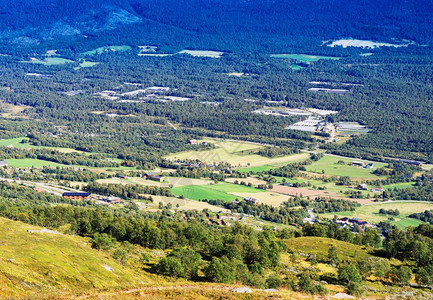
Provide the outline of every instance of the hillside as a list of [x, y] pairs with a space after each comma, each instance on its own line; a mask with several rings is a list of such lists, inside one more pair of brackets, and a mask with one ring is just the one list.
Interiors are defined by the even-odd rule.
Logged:
[[[42, 228], [6, 219], [0, 217], [0, 225], [2, 229], [0, 233], [0, 289], [0, 298], [30, 295], [62, 295], [79, 294], [92, 290], [124, 288], [130, 286], [138, 286], [141, 282], [152, 283], [153, 279], [143, 273], [139, 274], [133, 269], [120, 265], [112, 258], [100, 251], [92, 249], [87, 239], [79, 237], [47, 232], [39, 232]], [[30, 233], [29, 230], [36, 230]]]
[[232, 51], [280, 51], [288, 47], [301, 48], [313, 46], [319, 48], [323, 40], [346, 38], [355, 38], [388, 41], [407, 39], [426, 44], [432, 41], [433, 37], [429, 28], [432, 15], [431, 1], [427, 0], [410, 2], [401, 0], [395, 1], [390, 6], [388, 1], [354, 1], [328, 0], [264, 1], [258, 0], [246, 1], [184, 0], [180, 1], [168, 0], [162, 1], [124, 0], [94, 1], [88, 2], [76, 1], [24, 1], [2, 0], [0, 4], [0, 25], [1, 39], [11, 45], [32, 49], [27, 47], [71, 47], [71, 49], [118, 43], [135, 45], [142, 43], [158, 44], [169, 49], [181, 49], [185, 47], [216, 49]]

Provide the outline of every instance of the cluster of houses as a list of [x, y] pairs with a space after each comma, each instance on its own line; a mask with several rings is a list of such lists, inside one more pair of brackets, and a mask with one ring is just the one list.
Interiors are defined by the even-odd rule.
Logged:
[[74, 200], [86, 200], [91, 199], [91, 193], [87, 192], [64, 192], [62, 195], [62, 197], [67, 199]]
[[[159, 182], [163, 182], [164, 180], [163, 176], [155, 173], [156, 172], [148, 172], [139, 176], [147, 180], [150, 180]], [[117, 176], [120, 179], [128, 179], [130, 178], [126, 175], [121, 174]]]
[[[362, 190], [368, 190], [368, 188], [367, 184], [363, 183], [362, 183], [357, 186], [357, 189]], [[381, 192], [379, 193], [386, 191], [383, 188], [379, 187], [374, 187], [376, 188], [371, 188], [370, 191], [373, 192]]]
[[246, 197], [245, 196], [244, 201], [251, 204], [257, 205], [259, 204], [259, 200], [252, 197]]
[[[206, 223], [209, 225], [225, 226], [229, 226], [233, 225], [229, 222], [237, 220], [234, 216], [230, 216], [224, 215], [223, 216], [221, 212], [213, 214], [209, 213], [206, 213], [201, 220], [201, 221]], [[184, 213], [183, 213], [180, 218], [182, 220], [187, 221], [191, 219]]]
[[344, 218], [340, 218], [335, 221], [336, 224], [340, 225], [341, 228], [349, 227], [352, 228], [356, 225], [358, 225], [361, 229], [372, 228], [374, 227], [374, 225], [369, 223], [368, 222], [358, 218], [354, 218], [342, 217]]

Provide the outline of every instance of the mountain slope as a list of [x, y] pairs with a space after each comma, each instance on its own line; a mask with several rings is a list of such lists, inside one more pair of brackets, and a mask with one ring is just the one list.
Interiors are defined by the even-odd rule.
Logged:
[[[66, 295], [84, 292], [95, 289], [106, 289], [121, 288], [139, 285], [142, 280], [149, 284], [150, 278], [136, 272], [128, 267], [122, 266], [102, 252], [92, 249], [84, 238], [47, 232], [39, 232], [41, 228], [6, 219], [0, 218], [0, 268], [0, 298], [13, 297], [36, 294], [41, 295]], [[28, 230], [35, 230], [35, 232], [28, 232]]]
[[322, 40], [345, 38], [349, 37], [387, 41], [406, 39], [413, 40], [419, 43], [428, 43], [433, 41], [433, 32], [430, 27], [433, 16], [433, 0], [408, 1], [364, 0], [345, 1], [341, 0], [248, 0], [126, 0], [68, 1], [52, 0], [48, 1], [36, 0], [32, 1], [0, 0], [0, 40], [15, 46], [26, 47], [45, 43], [49, 45], [64, 47], [77, 46], [91, 42], [101, 45], [106, 44], [126, 44], [137, 45], [148, 43], [171, 47], [218, 48], [224, 50], [275, 51], [285, 47], [299, 47], [299, 44], [319, 47]]

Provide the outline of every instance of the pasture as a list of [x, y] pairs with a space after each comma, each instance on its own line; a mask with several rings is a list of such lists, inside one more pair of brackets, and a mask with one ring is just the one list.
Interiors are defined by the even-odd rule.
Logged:
[[119, 46], [105, 46], [101, 47], [85, 52], [82, 53], [82, 55], [90, 55], [101, 54], [107, 52], [126, 51], [130, 50], [133, 48], [130, 46], [126, 45], [123, 45]]
[[46, 66], [61, 65], [69, 63], [74, 63], [74, 61], [64, 58], [58, 57], [54, 57], [51, 56], [47, 57], [43, 60], [33, 58], [33, 59], [29, 61], [25, 61], [26, 63], [30, 63], [46, 65]]
[[178, 54], [188, 54], [195, 57], [201, 57], [216, 58], [220, 58], [224, 53], [225, 52], [206, 50], [183, 50], [177, 53]]
[[54, 162], [49, 161], [34, 159], [9, 159], [5, 160], [7, 161], [9, 167], [22, 168], [30, 168], [35, 167], [33, 168], [53, 167], [69, 167], [66, 165], [61, 164]]
[[78, 70], [82, 68], [92, 67], [99, 64], [99, 62], [92, 62], [84, 60], [82, 62], [81, 60], [79, 66], [74, 68], [74, 70]]
[[225, 212], [229, 210], [217, 206], [211, 205], [205, 202], [198, 201], [178, 198], [174, 197], [170, 197], [150, 195], [153, 199], [153, 203], [146, 205], [141, 204], [138, 202], [139, 205], [148, 211], [157, 211], [158, 209], [159, 202], [162, 202], [165, 207], [168, 203], [172, 205], [172, 209], [189, 210], [196, 210], [201, 211], [205, 209], [216, 212], [223, 211]]
[[270, 205], [275, 207], [279, 207], [282, 203], [288, 201], [289, 197], [289, 196], [274, 192], [264, 191], [265, 192], [253, 193], [246, 193], [232, 192], [229, 194], [240, 197], [242, 199], [247, 197], [251, 197], [256, 199], [259, 200], [259, 204], [265, 204]]
[[259, 193], [264, 191], [245, 186], [227, 183], [217, 183], [219, 184], [207, 185], [192, 185], [182, 186], [176, 187], [172, 189], [172, 193], [177, 196], [182, 196], [186, 198], [194, 200], [211, 199], [220, 199], [226, 201], [230, 201], [242, 198], [241, 196], [236, 196], [231, 193]]
[[329, 60], [337, 60], [341, 59], [341, 57], [323, 56], [316, 55], [298, 54], [274, 54], [270, 57], [275, 58], [292, 59], [300, 61], [305, 63], [314, 62], [322, 59]]
[[[392, 224], [402, 228], [409, 226], [416, 226], [424, 222], [415, 219], [407, 218], [411, 213], [418, 213], [433, 209], [433, 203], [417, 201], [394, 201], [390, 202], [381, 202], [364, 205], [356, 208], [355, 211], [348, 211], [331, 213], [319, 214], [321, 216], [332, 219], [334, 215], [341, 217], [349, 217], [351, 218], [356, 217], [364, 220], [370, 223], [378, 223], [381, 221], [388, 221]], [[393, 210], [398, 209], [400, 213], [400, 216], [384, 215], [378, 213], [381, 208], [388, 210], [392, 209]], [[394, 218], [394, 221], [389, 221], [389, 218]]]
[[[19, 137], [21, 138], [1, 139], [0, 140], [0, 147], [9, 147], [25, 149], [37, 149], [39, 148], [54, 149], [60, 152], [67, 153], [77, 152], [78, 153], [88, 153], [86, 152], [80, 151], [70, 148], [53, 147], [39, 146], [33, 145], [29, 143], [28, 144], [29, 138], [25, 137]], [[28, 142], [25, 143], [20, 143], [24, 140]]]
[[[371, 173], [377, 168], [387, 166], [383, 163], [374, 162], [374, 169], [367, 169], [362, 167], [349, 165], [353, 160], [361, 161], [367, 164], [368, 162], [363, 160], [343, 158], [329, 155], [326, 155], [318, 161], [310, 165], [306, 166], [307, 171], [318, 173], [322, 174], [322, 170], [324, 173], [323, 174], [331, 175], [340, 176], [348, 176], [352, 178], [371, 179], [379, 178], [381, 177]], [[339, 164], [338, 161], [343, 161], [345, 164]]]
[[247, 168], [261, 166], [276, 166], [309, 158], [309, 153], [303, 153], [280, 157], [270, 158], [265, 157], [255, 154], [257, 150], [263, 147], [262, 145], [240, 141], [229, 141], [213, 139], [204, 139], [199, 142], [205, 142], [216, 145], [214, 149], [199, 151], [194, 150], [177, 153], [166, 156], [166, 158], [175, 160], [176, 159], [197, 159], [203, 162], [211, 163], [226, 162], [231, 164], [232, 166], [242, 168]]

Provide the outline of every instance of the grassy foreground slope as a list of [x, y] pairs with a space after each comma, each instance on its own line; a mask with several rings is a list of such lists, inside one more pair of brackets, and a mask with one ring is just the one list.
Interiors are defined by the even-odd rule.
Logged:
[[142, 274], [138, 274], [130, 268], [122, 266], [103, 252], [92, 249], [86, 238], [59, 234], [36, 232], [30, 232], [26, 230], [41, 230], [41, 228], [6, 219], [0, 218], [0, 268], [0, 298], [27, 296], [36, 295], [55, 296], [77, 294], [94, 289], [107, 289], [124, 288], [130, 286], [137, 286], [142, 281], [149, 282], [149, 278]]

